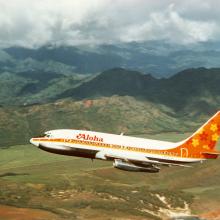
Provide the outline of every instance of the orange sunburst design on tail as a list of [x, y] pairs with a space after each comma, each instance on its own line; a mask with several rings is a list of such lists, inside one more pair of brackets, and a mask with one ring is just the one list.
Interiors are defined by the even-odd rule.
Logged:
[[198, 158], [213, 159], [217, 157], [218, 156], [211, 153], [215, 152], [215, 147], [217, 142], [220, 135], [220, 111], [219, 111], [211, 118], [199, 129], [190, 137], [185, 140], [186, 141], [180, 142], [179, 146], [171, 151], [179, 152], [182, 150], [180, 149], [185, 149], [187, 153], [186, 157]]

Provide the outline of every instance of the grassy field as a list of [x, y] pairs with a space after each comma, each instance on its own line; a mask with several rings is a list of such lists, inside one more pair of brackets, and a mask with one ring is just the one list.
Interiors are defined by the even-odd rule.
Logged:
[[[23, 219], [98, 219], [164, 219], [167, 215], [167, 210], [172, 210], [175, 212], [186, 212], [191, 210], [193, 214], [202, 214], [217, 209], [220, 203], [220, 164], [219, 160], [209, 162], [197, 165], [192, 168], [162, 167], [161, 172], [156, 174], [146, 173], [135, 173], [123, 171], [112, 168], [112, 163], [95, 160], [94, 162], [88, 159], [50, 154], [30, 145], [20, 145], [0, 150], [0, 204], [5, 205], [0, 207], [0, 219], [14, 219], [18, 219], [20, 209], [24, 215], [25, 209], [27, 214]], [[151, 138], [178, 141], [189, 135], [187, 134], [181, 134], [169, 133], [165, 134], [146, 136]], [[11, 213], [15, 206], [16, 208], [17, 218], [6, 216], [6, 213]], [[28, 215], [33, 218], [27, 218]]]

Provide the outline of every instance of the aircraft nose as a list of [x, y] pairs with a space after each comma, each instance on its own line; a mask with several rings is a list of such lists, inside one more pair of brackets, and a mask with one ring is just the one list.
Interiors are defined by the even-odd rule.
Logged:
[[39, 146], [39, 142], [36, 140], [34, 139], [36, 138], [31, 138], [30, 141], [30, 143], [38, 147]]

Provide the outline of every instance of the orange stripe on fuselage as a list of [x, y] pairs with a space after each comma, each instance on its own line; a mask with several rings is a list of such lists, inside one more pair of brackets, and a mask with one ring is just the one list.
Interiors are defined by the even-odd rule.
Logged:
[[33, 141], [42, 142], [54, 142], [63, 143], [78, 144], [83, 145], [96, 147], [113, 149], [130, 151], [135, 152], [139, 152], [143, 153], [154, 154], [172, 157], [177, 158], [182, 158], [201, 159], [206, 159], [206, 157], [205, 156], [198, 153], [193, 154], [183, 157], [185, 156], [181, 156], [181, 150], [176, 148], [165, 150], [160, 150], [150, 149], [135, 147], [119, 145], [103, 143], [104, 142], [96, 142], [80, 140], [73, 139], [53, 138], [33, 138]]

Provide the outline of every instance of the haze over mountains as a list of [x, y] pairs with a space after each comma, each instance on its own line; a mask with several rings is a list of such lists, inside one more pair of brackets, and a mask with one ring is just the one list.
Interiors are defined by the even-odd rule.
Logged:
[[138, 42], [98, 45], [100, 46], [80, 46], [76, 47], [70, 46], [64, 46], [48, 45], [33, 49], [20, 47], [14, 47], [2, 49], [0, 52], [0, 68], [1, 72], [5, 71], [14, 72], [18, 72], [34, 70], [43, 71], [50, 71], [58, 73], [70, 74], [74, 73], [87, 74], [99, 73], [112, 68], [119, 67], [136, 70], [145, 73], [149, 73], [157, 77], [167, 77], [185, 69], [200, 67], [218, 67], [220, 62], [220, 51], [219, 42], [202, 42], [194, 44], [181, 45], [181, 44], [168, 43], [161, 41], [149, 41], [145, 42]]

